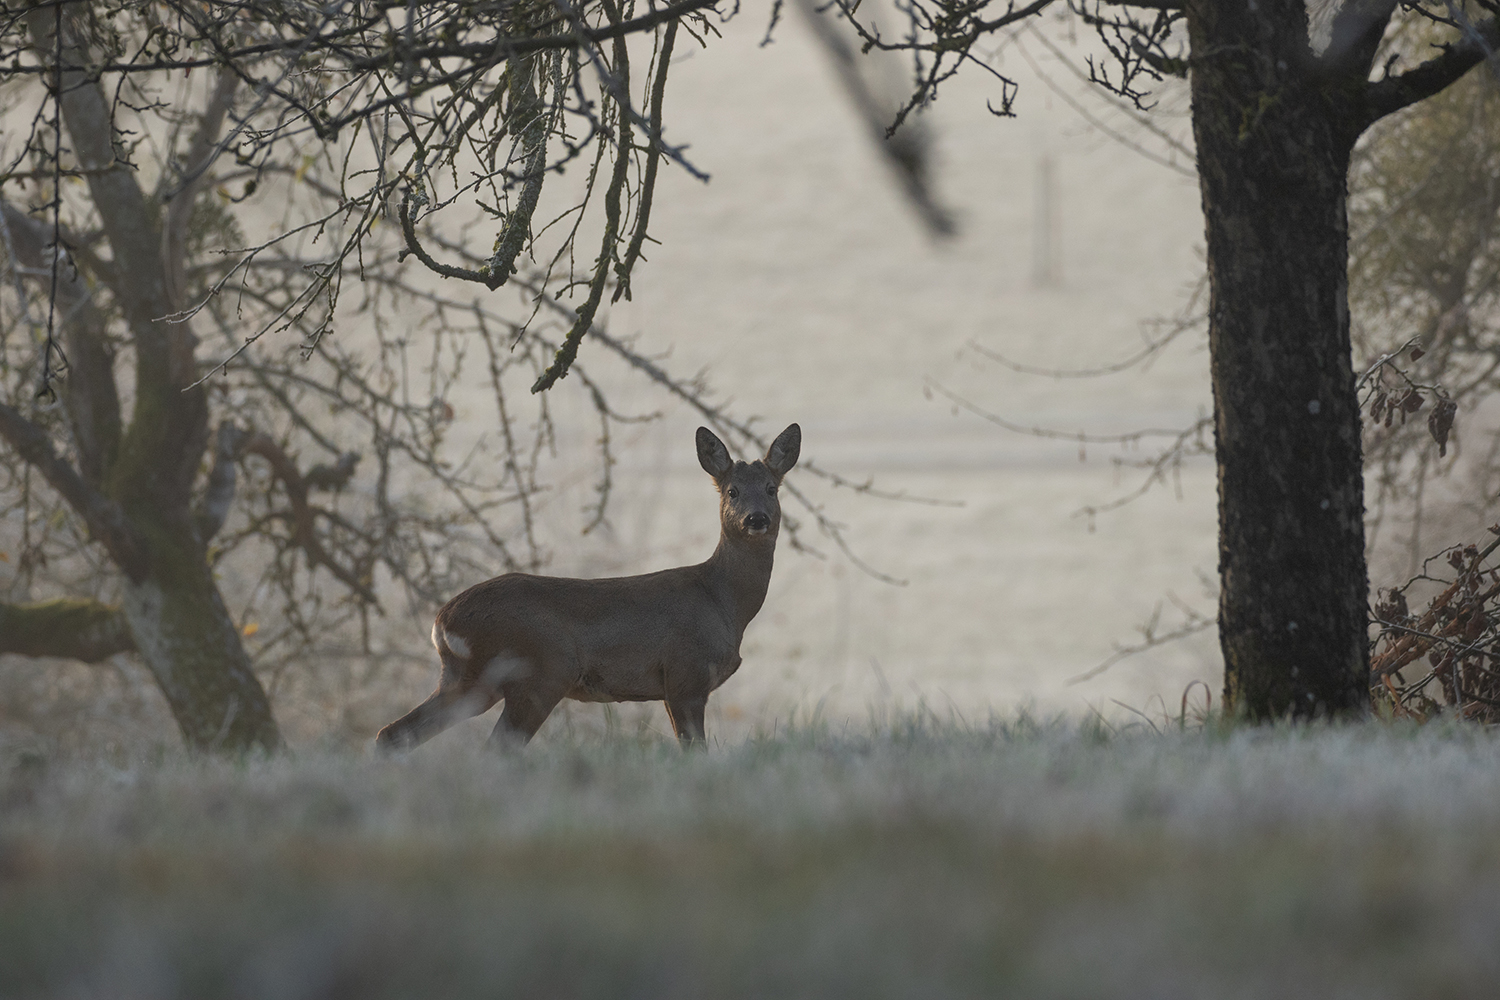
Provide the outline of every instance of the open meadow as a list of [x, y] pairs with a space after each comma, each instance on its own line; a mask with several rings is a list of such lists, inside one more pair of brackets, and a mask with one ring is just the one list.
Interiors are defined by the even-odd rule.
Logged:
[[1343, 727], [1134, 729], [1010, 719], [964, 724], [910, 715], [843, 729], [815, 725], [687, 754], [659, 738], [544, 738], [519, 756], [488, 756], [451, 737], [400, 759], [313, 750], [266, 759], [57, 760], [11, 753], [0, 798], [0, 996], [126, 1000], [376, 997], [1374, 997], [1489, 995], [1500, 966], [1500, 740], [1484, 729], [1369, 724]]

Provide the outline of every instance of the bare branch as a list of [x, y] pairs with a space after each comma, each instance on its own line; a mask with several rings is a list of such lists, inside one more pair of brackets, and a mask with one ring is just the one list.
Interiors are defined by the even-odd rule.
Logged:
[[[632, 116], [628, 98], [629, 88], [628, 50], [622, 36], [615, 38], [613, 71], [617, 78], [616, 102], [618, 111], [615, 139], [617, 150], [614, 172], [605, 195], [605, 226], [600, 250], [586, 300], [577, 310], [577, 317], [550, 365], [538, 378], [530, 390], [535, 394], [548, 389], [566, 375], [576, 356], [580, 344], [591, 324], [602, 299], [620, 229], [621, 201], [631, 160], [629, 153], [632, 143]], [[611, 21], [618, 19], [618, 11], [611, 0], [601, 0]]]
[[221, 67], [207, 105], [199, 118], [199, 126], [181, 163], [183, 178], [168, 200], [162, 226], [162, 257], [167, 296], [175, 311], [185, 304], [184, 256], [186, 249], [187, 231], [196, 198], [208, 181], [208, 172], [220, 152], [219, 133], [232, 105], [240, 82], [237, 75]]
[[1465, 34], [1459, 41], [1443, 45], [1441, 54], [1406, 72], [1369, 83], [1365, 89], [1362, 121], [1358, 124], [1361, 130], [1384, 116], [1439, 93], [1464, 75], [1500, 45], [1500, 18], [1492, 17], [1475, 26], [1474, 32]]
[[234, 500], [237, 482], [235, 464], [240, 456], [245, 433], [231, 421], [224, 421], [218, 428], [214, 461], [209, 474], [207, 487], [195, 512], [195, 516], [203, 542], [207, 543], [221, 530], [228, 516]]
[[79, 470], [86, 481], [99, 484], [117, 456], [121, 432], [121, 412], [107, 332], [107, 320], [96, 303], [86, 281], [64, 247], [54, 247], [52, 226], [29, 216], [8, 201], [0, 200], [0, 233], [16, 279], [18, 297], [28, 314], [26, 285], [39, 286], [46, 282], [55, 298], [69, 358], [63, 395], [77, 448]]
[[552, 35], [539, 35], [528, 37], [505, 37], [489, 43], [455, 44], [451, 43], [407, 49], [398, 46], [389, 51], [353, 62], [351, 68], [357, 70], [387, 68], [394, 63], [435, 61], [442, 58], [455, 57], [472, 60], [490, 60], [546, 50], [576, 48], [581, 45], [622, 39], [629, 35], [650, 31], [660, 25], [676, 21], [686, 15], [717, 6], [718, 0], [680, 0], [649, 13], [631, 19], [613, 22], [603, 27], [574, 26], [573, 30]]
[[326, 568], [342, 583], [369, 605], [379, 608], [379, 601], [371, 589], [369, 578], [361, 579], [353, 571], [335, 561], [323, 545], [316, 528], [316, 513], [308, 501], [308, 486], [294, 461], [274, 440], [264, 433], [253, 433], [245, 441], [241, 449], [247, 454], [257, 454], [267, 459], [282, 483], [292, 507], [292, 523], [295, 540], [313, 562]]
[[949, 237], [955, 233], [955, 224], [951, 214], [938, 203], [931, 186], [930, 169], [930, 145], [918, 122], [909, 123], [898, 129], [891, 124], [897, 110], [882, 107], [859, 71], [854, 50], [836, 28], [834, 21], [823, 14], [815, 0], [797, 0], [805, 19], [829, 56], [843, 86], [885, 162], [899, 181], [903, 192], [933, 237]]
[[0, 435], [22, 459], [40, 472], [47, 481], [85, 521], [92, 536], [106, 547], [126, 574], [138, 579], [145, 575], [148, 557], [144, 543], [127, 521], [121, 508], [85, 481], [72, 466], [57, 454], [45, 432], [8, 404], [0, 403]]

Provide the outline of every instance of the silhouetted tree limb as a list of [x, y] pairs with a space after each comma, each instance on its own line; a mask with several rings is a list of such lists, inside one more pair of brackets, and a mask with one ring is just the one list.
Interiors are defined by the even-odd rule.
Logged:
[[1443, 44], [1441, 54], [1402, 73], [1369, 83], [1366, 90], [1365, 113], [1360, 123], [1361, 130], [1380, 118], [1439, 93], [1455, 82], [1484, 60], [1500, 45], [1500, 20], [1492, 16], [1476, 26], [1474, 33], [1465, 33], [1459, 40]]

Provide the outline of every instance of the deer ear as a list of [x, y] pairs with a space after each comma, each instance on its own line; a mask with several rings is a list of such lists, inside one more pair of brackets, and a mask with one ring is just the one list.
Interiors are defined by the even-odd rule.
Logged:
[[798, 424], [792, 423], [777, 437], [768, 450], [764, 460], [765, 464], [778, 478], [783, 477], [796, 463], [800, 454], [801, 432]]
[[734, 464], [724, 443], [706, 427], [699, 427], [696, 436], [697, 455], [704, 470], [717, 480], [726, 476]]

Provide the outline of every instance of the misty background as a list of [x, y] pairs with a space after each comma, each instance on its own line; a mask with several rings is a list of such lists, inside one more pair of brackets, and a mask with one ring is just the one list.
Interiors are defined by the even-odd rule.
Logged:
[[[1211, 618], [1215, 612], [1215, 477], [1211, 458], [1191, 459], [1166, 483], [1112, 512], [1082, 513], [1136, 491], [1146, 474], [1116, 463], [1154, 457], [1159, 438], [1128, 447], [1046, 440], [1007, 431], [953, 404], [942, 390], [1020, 425], [1096, 434], [1188, 428], [1211, 407], [1204, 336], [1185, 333], [1144, 367], [1091, 379], [1017, 374], [974, 349], [975, 344], [1028, 366], [1069, 369], [1104, 367], [1134, 355], [1160, 330], [1150, 322], [1182, 315], [1201, 276], [1202, 217], [1191, 166], [1076, 79], [1029, 30], [998, 54], [999, 68], [1022, 83], [1014, 120], [990, 114], [999, 86], [979, 72], [952, 80], [922, 120], [935, 146], [935, 190], [958, 224], [953, 239], [935, 240], [903, 197], [800, 13], [790, 9], [766, 45], [764, 18], [740, 15], [708, 51], [679, 47], [667, 106], [668, 142], [688, 144], [687, 157], [713, 179], [705, 185], [674, 168], [660, 179], [647, 264], [603, 325], [682, 374], [702, 370], [715, 390], [771, 433], [793, 420], [804, 428], [803, 457], [852, 479], [936, 503], [877, 499], [840, 489], [817, 494], [858, 558], [899, 585], [860, 569], [808, 524], [800, 535], [821, 557], [793, 551], [784, 533], [767, 603], [745, 636], [742, 670], [710, 700], [710, 731], [722, 735], [797, 711], [836, 719], [899, 706], [972, 716], [1019, 708], [1113, 715], [1163, 699], [1175, 713], [1187, 684], [1202, 679], [1218, 696], [1221, 663], [1213, 630], [1120, 662], [1096, 678], [1070, 686], [1069, 680], [1099, 665], [1165, 603], [1162, 621], [1179, 620], [1171, 595]], [[584, 469], [548, 499], [550, 574], [611, 575], [643, 572], [706, 558], [718, 534], [715, 497], [693, 454], [694, 412], [668, 404], [637, 376], [624, 372], [607, 390], [622, 412], [661, 412], [661, 419], [619, 430], [608, 527], [577, 538], [578, 509], [594, 498]], [[1035, 74], [1033, 63], [1094, 118], [1183, 169], [1152, 160], [1105, 134]], [[897, 57], [864, 65], [872, 88], [900, 95], [906, 66]], [[1165, 86], [1158, 124], [1187, 134], [1185, 95]], [[615, 707], [666, 728], [660, 705]], [[1076, 61], [1087, 48], [1057, 31], [1057, 43]], [[480, 399], [457, 423], [489, 419]], [[572, 716], [599, 714], [601, 707], [564, 704]]]

